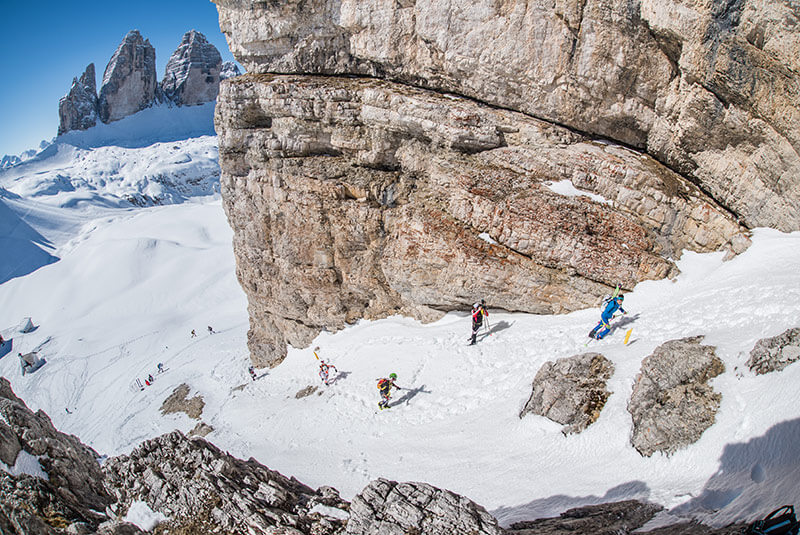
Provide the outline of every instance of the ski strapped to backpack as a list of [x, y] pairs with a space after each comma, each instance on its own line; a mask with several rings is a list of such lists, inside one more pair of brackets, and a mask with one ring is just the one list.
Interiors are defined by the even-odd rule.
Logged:
[[603, 308], [612, 300], [620, 295], [620, 287], [617, 283], [615, 290], [611, 295], [607, 295], [603, 298], [601, 306]]
[[748, 535], [797, 535], [800, 530], [800, 525], [796, 518], [793, 505], [785, 505], [769, 514], [762, 520], [755, 521], [750, 525], [745, 533]]

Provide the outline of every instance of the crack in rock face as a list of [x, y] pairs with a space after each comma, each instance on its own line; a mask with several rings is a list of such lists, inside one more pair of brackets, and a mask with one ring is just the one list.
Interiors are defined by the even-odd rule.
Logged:
[[[463, 309], [481, 295], [495, 308], [536, 313], [563, 313], [593, 305], [617, 283], [628, 289], [640, 281], [671, 276], [678, 272], [670, 258], [684, 249], [703, 251], [724, 247], [743, 229], [700, 190], [654, 160], [618, 146], [602, 144], [518, 113], [492, 108], [467, 100], [379, 80], [260, 75], [245, 75], [223, 84], [216, 120], [220, 140], [223, 205], [233, 228], [238, 277], [248, 295], [251, 323], [248, 343], [257, 366], [276, 365], [285, 355], [287, 343], [304, 348], [322, 329], [337, 330], [360, 318], [378, 318], [401, 312], [425, 321], [439, 318], [443, 311]], [[579, 194], [565, 195], [553, 190], [553, 182], [569, 182]]]
[[673, 260], [684, 250], [741, 252], [748, 246], [747, 229], [765, 225], [786, 231], [800, 229], [800, 114], [797, 97], [800, 87], [800, 25], [775, 22], [797, 19], [787, 4], [745, 0], [720, 11], [713, 3], [688, 6], [676, 1], [614, 4], [581, 0], [544, 4], [480, 0], [458, 10], [443, 2], [315, 1], [311, 10], [305, 2], [217, 1], [221, 27], [236, 58], [251, 73], [222, 83], [217, 112], [224, 205], [233, 229], [238, 275], [249, 301], [251, 358], [259, 366], [276, 365], [286, 354], [286, 344], [305, 347], [321, 329], [336, 330], [355, 320], [401, 313], [426, 321], [467, 306], [479, 295], [499, 309], [537, 313], [561, 313], [592, 306], [607, 289], [675, 275]]

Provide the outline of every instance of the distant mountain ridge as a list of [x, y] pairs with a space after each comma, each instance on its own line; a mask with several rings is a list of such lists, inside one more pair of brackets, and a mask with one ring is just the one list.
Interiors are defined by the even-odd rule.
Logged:
[[164, 103], [179, 106], [189, 106], [214, 101], [218, 93], [220, 80], [240, 74], [238, 68], [233, 62], [223, 63], [219, 52], [202, 33], [192, 30], [186, 33], [167, 63], [164, 76], [160, 82], [156, 79], [155, 48], [136, 30], [130, 30], [112, 56], [104, 71], [102, 83], [98, 92], [96, 88], [94, 63], [90, 63], [79, 78], [74, 78], [70, 90], [59, 102], [59, 135], [75, 130], [85, 130], [96, 125], [98, 121], [106, 124], [121, 119], [157, 104]]

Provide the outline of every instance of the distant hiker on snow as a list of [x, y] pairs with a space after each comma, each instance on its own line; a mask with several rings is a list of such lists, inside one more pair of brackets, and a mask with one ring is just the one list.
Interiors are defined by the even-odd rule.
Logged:
[[215, 332], [211, 326], [209, 326], [207, 327], [209, 334], [214, 334]]
[[484, 299], [481, 299], [480, 303], [475, 303], [472, 308], [472, 332], [470, 345], [476, 344], [477, 340], [477, 335], [483, 323], [483, 318], [488, 316], [488, 312], [485, 307], [485, 303]]
[[192, 338], [196, 337], [196, 333], [194, 329], [192, 329], [191, 334], [191, 338]]
[[624, 299], [623, 295], [617, 295], [608, 301], [601, 315], [601, 321], [590, 331], [589, 336], [591, 338], [601, 339], [611, 331], [610, 321], [618, 310], [623, 314], [627, 313], [621, 306]]
[[248, 371], [253, 381], [254, 381], [258, 378], [257, 377], [254, 367], [252, 365], [248, 367]]
[[397, 377], [396, 373], [391, 373], [388, 378], [382, 378], [377, 380], [377, 388], [379, 389], [382, 399], [378, 403], [378, 407], [382, 410], [385, 408], [389, 408], [389, 400], [391, 396], [391, 391], [392, 387], [399, 389], [397, 390], [403, 389], [394, 383]]
[[329, 372], [331, 368], [338, 373], [338, 371], [334, 365], [326, 363], [324, 360], [320, 360], [320, 365], [319, 376], [326, 386], [330, 384], [329, 379]]

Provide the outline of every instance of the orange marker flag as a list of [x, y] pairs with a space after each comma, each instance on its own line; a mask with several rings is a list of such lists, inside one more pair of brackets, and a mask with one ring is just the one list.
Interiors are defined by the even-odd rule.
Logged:
[[624, 340], [624, 345], [627, 345], [629, 341], [632, 332], [632, 328], [630, 328], [626, 333]]

